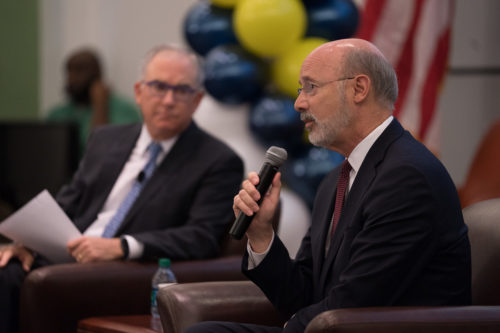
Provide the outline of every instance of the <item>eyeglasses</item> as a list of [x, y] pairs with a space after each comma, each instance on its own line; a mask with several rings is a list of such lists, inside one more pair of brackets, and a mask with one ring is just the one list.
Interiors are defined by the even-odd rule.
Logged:
[[179, 85], [171, 85], [165, 82], [160, 81], [156, 80], [150, 81], [142, 81], [150, 90], [153, 95], [157, 97], [162, 98], [167, 94], [170, 89], [173, 94], [173, 98], [175, 101], [184, 102], [188, 101], [197, 90], [188, 85], [183, 84]]
[[316, 88], [318, 88], [334, 82], [338, 82], [341, 81], [354, 79], [356, 77], [349, 77], [345, 78], [342, 78], [321, 83], [321, 86], [315, 83], [313, 83], [309, 81], [305, 81], [301, 89], [300, 87], [297, 91], [299, 96], [300, 95], [302, 91], [303, 92], [309, 95], [313, 94]]

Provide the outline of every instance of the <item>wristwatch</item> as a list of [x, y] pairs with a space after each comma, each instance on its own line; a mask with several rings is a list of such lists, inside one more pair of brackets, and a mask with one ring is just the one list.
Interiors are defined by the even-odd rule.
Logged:
[[129, 255], [129, 248], [128, 243], [125, 237], [123, 236], [121, 237], [120, 238], [120, 242], [121, 248], [123, 252], [123, 259], [127, 259]]

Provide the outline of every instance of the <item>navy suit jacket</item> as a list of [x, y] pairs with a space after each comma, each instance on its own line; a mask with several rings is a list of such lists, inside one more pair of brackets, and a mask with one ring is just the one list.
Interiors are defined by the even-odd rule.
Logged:
[[340, 171], [340, 167], [329, 173], [318, 189], [312, 216], [312, 224], [303, 240], [295, 260], [290, 260], [287, 250], [276, 235], [269, 253], [255, 269], [247, 270], [247, 254], [243, 262], [243, 272], [260, 287], [275, 306], [289, 321], [284, 331], [303, 332], [308, 322], [323, 311], [337, 308], [383, 306], [438, 305], [470, 305], [470, 247], [456, 189], [446, 170], [434, 155], [402, 128], [394, 119], [371, 148], [361, 166], [349, 192], [336, 230], [329, 251], [325, 257], [325, 242], [334, 207], [336, 185]]
[[[143, 259], [151, 259], [161, 256], [165, 256], [175, 260], [211, 257], [217, 255], [221, 238], [233, 218], [232, 201], [234, 194], [238, 191], [243, 175], [243, 164], [239, 156], [223, 143], [205, 132], [192, 123], [181, 135], [147, 182], [117, 232], [117, 236], [125, 234], [132, 236], [144, 244]], [[105, 126], [95, 130], [89, 139], [84, 157], [70, 184], [62, 188], [55, 198], [80, 231], [84, 231], [95, 221], [135, 145], [141, 130], [141, 124]]]

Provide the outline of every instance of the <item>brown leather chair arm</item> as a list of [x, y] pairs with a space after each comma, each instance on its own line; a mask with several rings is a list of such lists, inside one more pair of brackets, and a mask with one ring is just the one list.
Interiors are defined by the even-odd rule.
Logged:
[[[138, 314], [148, 314], [150, 310], [151, 279], [157, 268], [157, 263], [141, 263], [129, 261], [117, 261], [102, 263], [53, 265], [34, 270], [27, 277], [23, 284], [21, 292], [21, 332], [35, 332], [39, 333], [50, 332], [75, 332], [78, 320], [94, 316], [104, 316]], [[174, 262], [172, 268], [179, 282], [226, 280], [240, 280], [245, 278], [241, 271], [241, 256], [231, 256], [212, 259]]]
[[77, 321], [82, 318], [98, 315], [104, 315], [146, 313], [149, 309], [149, 302], [148, 298], [151, 288], [151, 278], [157, 268], [157, 263], [120, 262], [81, 264], [66, 264], [47, 266], [35, 270], [28, 275], [22, 286], [20, 304], [21, 332], [75, 332]]
[[232, 255], [211, 259], [207, 259], [172, 262], [172, 269], [179, 283], [210, 281], [223, 281], [246, 280], [246, 278], [241, 271], [242, 255]]
[[181, 333], [188, 327], [196, 323], [208, 320], [242, 322], [278, 326], [282, 326], [283, 322], [274, 308], [259, 288], [250, 281], [228, 281], [224, 282], [213, 282], [178, 284], [166, 287], [160, 290], [157, 297], [164, 333]]
[[306, 333], [335, 332], [363, 333], [367, 332], [374, 333], [382, 332], [387, 333], [415, 333], [419, 332], [434, 333], [447, 333], [500, 332], [500, 306], [464, 306], [462, 307], [385, 307], [342, 309], [323, 312], [312, 320], [306, 328]]

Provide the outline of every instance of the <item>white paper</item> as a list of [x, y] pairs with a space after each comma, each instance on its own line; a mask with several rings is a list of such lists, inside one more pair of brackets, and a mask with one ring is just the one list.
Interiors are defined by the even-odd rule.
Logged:
[[47, 190], [44, 190], [17, 211], [0, 223], [0, 233], [40, 254], [54, 263], [58, 263], [75, 262], [74, 258], [68, 253], [66, 245], [69, 240], [79, 237], [81, 234]]

